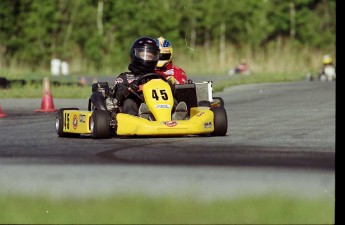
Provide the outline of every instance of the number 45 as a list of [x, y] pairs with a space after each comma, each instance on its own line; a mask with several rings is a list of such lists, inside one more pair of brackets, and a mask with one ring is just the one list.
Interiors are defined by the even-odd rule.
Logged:
[[[166, 90], [162, 90], [158, 91], [160, 92], [160, 97], [164, 100], [168, 100], [168, 96], [166, 92]], [[156, 90], [152, 90], [152, 98], [156, 99], [158, 102], [159, 98], [159, 97]]]

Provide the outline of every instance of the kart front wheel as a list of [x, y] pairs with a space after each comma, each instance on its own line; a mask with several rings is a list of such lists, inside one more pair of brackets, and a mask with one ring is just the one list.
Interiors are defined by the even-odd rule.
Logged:
[[92, 138], [97, 139], [105, 139], [110, 137], [110, 118], [108, 112], [104, 110], [94, 110], [92, 114], [90, 122], [90, 126], [91, 134]]
[[56, 121], [55, 125], [56, 131], [59, 137], [78, 137], [81, 135], [79, 134], [71, 133], [67, 133], [63, 132], [63, 127], [64, 123], [63, 119], [64, 119], [63, 115], [63, 111], [66, 110], [80, 110], [77, 108], [60, 108], [57, 112], [56, 117]]
[[210, 109], [214, 114], [214, 131], [210, 134], [213, 136], [225, 136], [227, 132], [228, 124], [227, 119], [227, 115], [226, 110], [222, 107], [215, 107]]

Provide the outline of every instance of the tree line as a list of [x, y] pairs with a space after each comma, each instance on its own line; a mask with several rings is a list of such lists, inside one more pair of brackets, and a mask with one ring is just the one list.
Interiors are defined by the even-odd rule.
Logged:
[[8, 66], [14, 59], [18, 64], [31, 65], [47, 65], [52, 57], [65, 58], [70, 59], [77, 56], [84, 60], [97, 69], [115, 64], [121, 65], [128, 62], [129, 47], [135, 39], [141, 36], [158, 37], [162, 35], [170, 40], [175, 47], [187, 47], [193, 49], [199, 46], [206, 47], [217, 47], [222, 58], [225, 42], [240, 48], [244, 45], [249, 45], [253, 53], [259, 49], [265, 49], [273, 42], [289, 43], [296, 47], [303, 46], [320, 49], [329, 48], [335, 46], [336, 21], [336, 0], [330, 0], [0, 0], [0, 56], [2, 66]]

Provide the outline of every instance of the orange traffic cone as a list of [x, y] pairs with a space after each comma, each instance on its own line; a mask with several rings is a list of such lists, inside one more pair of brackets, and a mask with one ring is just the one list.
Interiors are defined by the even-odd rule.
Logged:
[[50, 85], [49, 80], [46, 76], [43, 81], [43, 85], [44, 87], [43, 92], [43, 96], [41, 104], [41, 109], [37, 109], [34, 111], [39, 112], [55, 112], [58, 110], [54, 108], [54, 105], [52, 95], [50, 89]]
[[4, 113], [0, 105], [0, 118], [6, 117], [8, 115]]

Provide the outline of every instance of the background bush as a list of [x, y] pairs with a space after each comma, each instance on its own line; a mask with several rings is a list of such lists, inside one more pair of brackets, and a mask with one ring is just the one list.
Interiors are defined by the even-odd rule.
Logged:
[[190, 74], [214, 73], [223, 74], [238, 63], [242, 57], [246, 57], [251, 64], [253, 71], [286, 72], [305, 70], [316, 70], [321, 63], [322, 54], [330, 54], [335, 58], [336, 0], [172, 0], [27, 0], [0, 0], [0, 67], [8, 74], [18, 74], [28, 70], [34, 72], [49, 72], [51, 57], [69, 60], [71, 72], [75, 74], [108, 74], [117, 73], [127, 70], [130, 46], [135, 39], [141, 36], [157, 37], [162, 35], [173, 43], [175, 62]]

